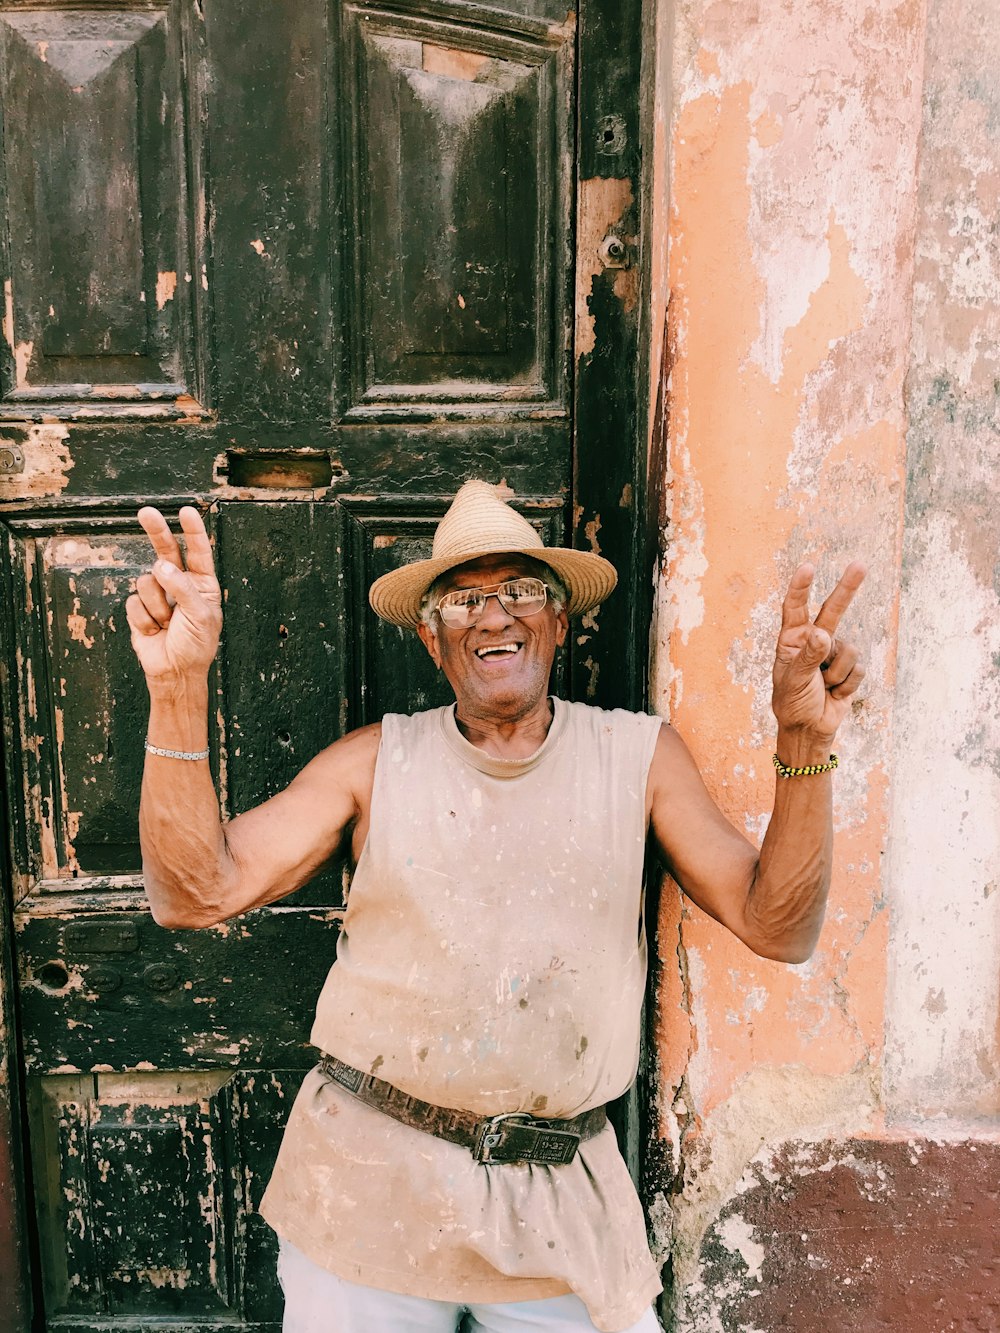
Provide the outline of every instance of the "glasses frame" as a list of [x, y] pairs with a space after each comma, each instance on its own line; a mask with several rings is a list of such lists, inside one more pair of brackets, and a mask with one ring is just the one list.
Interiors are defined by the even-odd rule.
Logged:
[[[544, 610], [551, 594], [544, 580], [535, 576], [527, 575], [504, 580], [496, 584], [455, 589], [442, 595], [437, 601], [433, 609], [438, 615], [444, 625], [453, 629], [469, 629], [478, 624], [485, 612], [490, 597], [496, 597], [502, 608], [509, 614], [519, 619], [527, 618]], [[442, 612], [442, 604], [451, 609], [446, 599], [453, 596], [474, 594], [483, 594], [482, 604], [474, 618], [467, 622], [451, 624]], [[506, 604], [503, 592], [512, 585], [526, 582], [539, 585], [543, 594], [543, 600], [537, 608], [529, 611], [519, 610]], [[459, 605], [456, 610], [464, 609]]]

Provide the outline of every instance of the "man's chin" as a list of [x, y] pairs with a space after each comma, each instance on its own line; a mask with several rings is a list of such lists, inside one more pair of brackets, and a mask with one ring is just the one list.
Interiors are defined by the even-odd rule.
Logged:
[[528, 714], [548, 692], [545, 684], [540, 689], [538, 682], [533, 680], [526, 681], [513, 673], [505, 678], [498, 674], [496, 679], [476, 682], [477, 688], [457, 697], [460, 709], [464, 703], [473, 708], [481, 717], [498, 721], [515, 720]]

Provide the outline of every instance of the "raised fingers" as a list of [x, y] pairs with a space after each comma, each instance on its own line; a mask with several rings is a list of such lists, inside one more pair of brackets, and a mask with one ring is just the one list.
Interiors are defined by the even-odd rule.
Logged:
[[214, 561], [210, 543], [202, 516], [198, 510], [192, 506], [183, 506], [179, 512], [180, 524], [185, 537], [185, 549], [187, 568], [193, 574], [214, 575]]
[[178, 568], [183, 568], [183, 561], [180, 546], [162, 513], [154, 507], [144, 506], [137, 513], [138, 520], [150, 541], [157, 558], [165, 560]]
[[814, 566], [805, 562], [797, 568], [792, 576], [782, 606], [782, 630], [803, 625], [808, 621], [809, 611], [809, 595], [814, 575]]
[[815, 619], [815, 624], [833, 635], [843, 615], [847, 610], [864, 579], [867, 571], [865, 565], [858, 561], [852, 561], [847, 567], [836, 586], [826, 599]]

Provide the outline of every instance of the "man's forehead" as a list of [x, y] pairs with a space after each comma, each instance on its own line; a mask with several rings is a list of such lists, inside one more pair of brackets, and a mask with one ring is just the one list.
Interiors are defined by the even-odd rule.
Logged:
[[490, 581], [512, 577], [538, 574], [538, 563], [525, 556], [500, 554], [491, 556], [480, 557], [461, 565], [441, 576], [440, 585], [445, 592], [451, 588], [466, 588]]

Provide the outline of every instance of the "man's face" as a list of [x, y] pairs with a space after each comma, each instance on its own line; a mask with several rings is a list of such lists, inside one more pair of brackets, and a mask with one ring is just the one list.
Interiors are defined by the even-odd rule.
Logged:
[[[423, 623], [417, 631], [437, 666], [444, 671], [464, 715], [497, 720], [515, 720], [529, 712], [546, 694], [555, 651], [564, 641], [569, 628], [565, 611], [555, 612], [550, 596], [541, 611], [522, 619], [503, 609], [497, 597], [489, 597], [481, 619], [468, 629], [452, 629], [435, 618], [436, 635]], [[493, 556], [471, 561], [450, 572], [437, 593], [479, 587], [493, 587], [507, 579], [538, 575], [538, 566], [522, 556]], [[484, 651], [502, 645], [514, 645], [515, 651], [501, 655]]]

